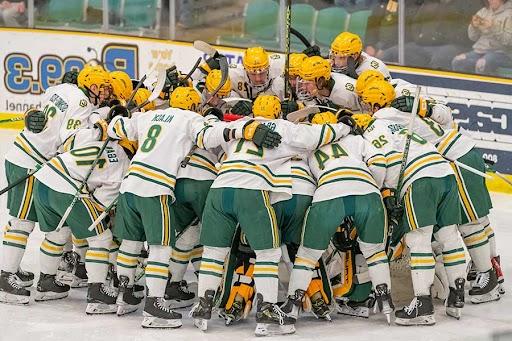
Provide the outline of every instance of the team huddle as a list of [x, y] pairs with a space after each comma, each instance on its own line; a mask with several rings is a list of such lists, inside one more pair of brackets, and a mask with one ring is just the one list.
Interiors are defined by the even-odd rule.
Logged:
[[[245, 49], [241, 65], [223, 66], [226, 58], [216, 51], [195, 71], [186, 76], [173, 67], [166, 71], [163, 88], [148, 89], [122, 71], [108, 72], [98, 65], [66, 73], [61, 84], [50, 87], [42, 96], [43, 110], [31, 109], [25, 113], [25, 129], [18, 134], [5, 159], [9, 216], [1, 250], [0, 302], [27, 305], [35, 275], [20, 268], [28, 238], [37, 223], [45, 236], [39, 251], [40, 273], [34, 292], [35, 302], [65, 298], [72, 288], [87, 287], [86, 314], [128, 314], [143, 306], [142, 328], [176, 328], [182, 325], [182, 314], [176, 310], [192, 306], [190, 316], [198, 329], [206, 330], [213, 311], [229, 325], [246, 318], [255, 306], [256, 336], [292, 334], [301, 312], [310, 312], [319, 319], [330, 320], [331, 312], [366, 317], [373, 311], [400, 325], [435, 325], [433, 297], [445, 300], [446, 315], [461, 319], [467, 287], [472, 304], [498, 300], [503, 293], [503, 276], [488, 215], [492, 204], [482, 173], [486, 167], [473, 139], [455, 123], [448, 105], [421, 96], [417, 86], [391, 76], [383, 62], [364, 53], [360, 37], [347, 31], [337, 35], [325, 59], [316, 46], [289, 55], [288, 63], [258, 46]], [[415, 298], [400, 310], [393, 305], [390, 264], [407, 259]], [[184, 277], [190, 262], [198, 279], [197, 293], [190, 291]]]

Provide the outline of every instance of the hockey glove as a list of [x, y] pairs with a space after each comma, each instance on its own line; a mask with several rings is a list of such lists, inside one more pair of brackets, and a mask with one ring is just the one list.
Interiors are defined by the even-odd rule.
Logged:
[[210, 107], [203, 111], [203, 116], [205, 117], [209, 115], [212, 115], [216, 117], [220, 120], [222, 121], [224, 117], [222, 110], [219, 109], [215, 107]]
[[230, 110], [232, 114], [234, 114], [244, 116], [248, 116], [252, 114], [252, 108], [253, 106], [252, 102], [244, 101], [238, 101]]
[[403, 207], [398, 201], [397, 203], [397, 198], [395, 194], [395, 189], [387, 188], [381, 189], [384, 204], [386, 208], [389, 218], [397, 221], [401, 221], [400, 220], [403, 214]]
[[483, 160], [485, 164], [485, 170], [488, 172], [495, 173], [496, 171], [495, 166], [494, 168], [495, 162], [492, 160], [488, 159], [484, 157]]
[[123, 106], [118, 104], [119, 105], [114, 105], [109, 111], [107, 115], [107, 122], [111, 122], [112, 119], [117, 116], [128, 117], [130, 117], [130, 114], [127, 108]]
[[287, 99], [286, 99], [281, 102], [281, 109], [284, 120], [289, 113], [299, 110], [297, 102], [293, 100]]
[[176, 66], [172, 66], [172, 67], [167, 69], [166, 72], [166, 78], [164, 86], [159, 97], [165, 100], [169, 98], [170, 94], [175, 88], [179, 86], [179, 74], [177, 69]]
[[243, 130], [243, 137], [247, 140], [251, 140], [257, 146], [271, 149], [278, 146], [281, 142], [281, 135], [278, 133], [272, 130], [267, 126], [253, 120], [250, 120], [244, 125]]
[[364, 132], [361, 127], [359, 127], [354, 119], [350, 116], [345, 115], [338, 118], [338, 122], [344, 123], [346, 125], [350, 127], [350, 133], [354, 135], [363, 135]]
[[47, 117], [46, 114], [39, 110], [33, 108], [26, 111], [24, 119], [25, 121], [25, 125], [26, 129], [27, 129], [33, 133], [40, 133], [45, 127], [47, 121]]
[[305, 49], [302, 53], [307, 55], [309, 57], [317, 56], [321, 56], [321, 54], [319, 46], [315, 45], [314, 45]]
[[[412, 112], [414, 100], [414, 96], [401, 96], [394, 99], [391, 104], [392, 107], [399, 110], [403, 112]], [[434, 101], [425, 99], [420, 97], [418, 108], [418, 112], [417, 114], [421, 117], [430, 117], [432, 114], [432, 108], [435, 103]]]
[[79, 72], [77, 71], [72, 70], [65, 73], [61, 81], [61, 83], [75, 84], [76, 85], [78, 84], [77, 80]]
[[101, 119], [94, 124], [94, 127], [99, 130], [98, 131], [99, 136], [98, 140], [103, 141], [105, 141], [108, 137], [107, 131], [108, 125], [108, 124], [105, 120]]

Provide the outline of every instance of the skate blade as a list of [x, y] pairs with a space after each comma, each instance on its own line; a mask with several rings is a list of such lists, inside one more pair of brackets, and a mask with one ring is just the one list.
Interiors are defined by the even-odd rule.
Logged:
[[42, 292], [36, 291], [35, 296], [35, 301], [40, 302], [38, 301], [43, 301], [56, 300], [66, 298], [69, 294], [69, 292], [55, 293], [57, 292]]
[[194, 299], [186, 300], [179, 300], [181, 301], [171, 299], [170, 301], [169, 299], [169, 308], [174, 309], [179, 309], [191, 307], [195, 302], [196, 301], [195, 298]]
[[86, 309], [86, 314], [89, 315], [108, 314], [112, 314], [117, 312], [117, 308], [118, 308], [116, 304], [95, 303], [88, 303]]
[[134, 305], [121, 304], [123, 305], [118, 304], [117, 307], [117, 313], [116, 311], [117, 316], [122, 316], [136, 311], [139, 307], [139, 305], [133, 306]]
[[351, 316], [366, 318], [369, 318], [370, 313], [370, 309], [366, 307], [357, 307], [353, 308], [345, 305], [337, 305], [336, 309], [337, 309], [338, 314], [341, 314]]
[[171, 328], [178, 328], [182, 326], [182, 322], [181, 319], [164, 319], [152, 316], [144, 316], [143, 322], [142, 322], [141, 326], [144, 328], [158, 328], [162, 329]]
[[26, 281], [16, 280], [17, 284], [21, 286], [26, 288], [27, 287], [31, 287], [33, 284], [33, 280]]
[[271, 336], [291, 334], [295, 333], [296, 330], [294, 324], [284, 325], [273, 324], [263, 323], [257, 323], [257, 325], [255, 331], [255, 335], [259, 337], [264, 336]]
[[324, 315], [319, 315], [315, 314], [312, 310], [311, 312], [316, 318], [320, 320], [324, 320], [330, 322], [332, 322], [332, 319], [329, 313], [328, 313]]
[[78, 288], [87, 287], [88, 283], [88, 279], [83, 279], [76, 276], [70, 273], [64, 272], [60, 272], [62, 273], [57, 273], [56, 277], [59, 282], [69, 285], [72, 288]]
[[208, 324], [208, 320], [204, 319], [194, 319], [194, 326], [198, 328], [200, 330], [204, 332], [207, 330]]
[[29, 304], [30, 296], [26, 296], [16, 295], [5, 292], [0, 292], [0, 302], [8, 304], [17, 305], [27, 305]]
[[434, 315], [428, 315], [426, 316], [419, 316], [415, 318], [409, 319], [396, 318], [395, 320], [395, 324], [403, 326], [417, 326], [424, 325], [428, 326], [433, 325], [435, 324], [435, 320]]
[[500, 295], [504, 295], [505, 293], [505, 287], [504, 289], [503, 283], [499, 283], [498, 290]]
[[479, 304], [489, 302], [500, 300], [501, 297], [499, 291], [496, 289], [486, 294], [480, 295], [470, 295], [470, 299], [471, 303], [475, 304]]
[[447, 316], [449, 316], [457, 319], [458, 321], [461, 317], [462, 313], [462, 308], [448, 307], [446, 307], [446, 312]]

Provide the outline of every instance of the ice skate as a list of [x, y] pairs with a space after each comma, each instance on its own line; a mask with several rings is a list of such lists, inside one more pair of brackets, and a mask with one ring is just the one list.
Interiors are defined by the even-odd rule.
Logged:
[[414, 298], [410, 304], [402, 309], [395, 312], [395, 324], [404, 326], [423, 325], [435, 325], [434, 310], [431, 295], [426, 295], [424, 296], [418, 296]]
[[464, 287], [465, 281], [462, 277], [455, 280], [455, 288], [451, 287], [448, 289], [450, 290], [449, 295], [445, 302], [446, 310], [446, 314], [457, 319], [460, 319], [462, 313], [462, 309], [464, 306]]
[[191, 309], [190, 316], [194, 318], [194, 325], [202, 331], [207, 331], [207, 321], [210, 320], [214, 302], [214, 298], [215, 292], [212, 290], [206, 290], [205, 297], [200, 297], [198, 303]]
[[[255, 329], [255, 336], [265, 336], [282, 335], [295, 333], [295, 328], [294, 324], [297, 319], [290, 316], [293, 314], [295, 304], [292, 300], [286, 301], [290, 303], [283, 306], [284, 307], [291, 308], [290, 313], [291, 315], [287, 315], [276, 303], [264, 302], [261, 294], [257, 294], [257, 306], [256, 319], [257, 325]], [[298, 298], [298, 297], [293, 296], [292, 297]]]
[[357, 302], [351, 301], [345, 297], [336, 298], [336, 309], [338, 314], [341, 314], [351, 316], [367, 318], [369, 317], [371, 308], [374, 307], [375, 300], [372, 296], [366, 300], [362, 302]]
[[56, 275], [52, 275], [46, 274], [41, 273], [39, 279], [36, 290], [35, 301], [39, 301], [54, 300], [64, 298], [68, 296], [70, 288], [70, 286], [62, 283], [56, 279]]
[[88, 287], [86, 312], [88, 315], [95, 314], [106, 314], [115, 313], [117, 310], [117, 306], [116, 302], [118, 294], [116, 290], [103, 283], [89, 283]]
[[19, 284], [16, 274], [2, 271], [0, 277], [0, 302], [19, 305], [26, 305], [29, 303], [30, 295], [30, 291], [29, 291]]
[[15, 272], [16, 279], [19, 285], [23, 287], [29, 287], [33, 285], [34, 278], [34, 274], [31, 272], [22, 270], [20, 267], [16, 273]]
[[134, 286], [128, 286], [129, 281], [128, 277], [124, 276], [120, 276], [119, 281], [119, 292], [116, 303], [117, 305], [117, 315], [120, 316], [133, 312], [137, 310], [144, 296], [140, 297], [134, 295]]
[[182, 320], [181, 322], [182, 314], [172, 311], [170, 308], [166, 307], [166, 303], [163, 297], [148, 297], [147, 296], [143, 313], [144, 319], [142, 323], [142, 328], [178, 328], [182, 326]]
[[324, 300], [321, 293], [317, 292], [310, 298], [311, 304], [311, 312], [317, 319], [321, 319], [329, 321], [333, 321], [330, 315], [331, 311], [330, 307], [329, 306]]
[[72, 288], [78, 288], [87, 287], [87, 283], [88, 279], [86, 270], [84, 262], [80, 262], [80, 257], [77, 253], [72, 251], [67, 251], [63, 256], [61, 260], [57, 274], [57, 280], [63, 283], [67, 284]]
[[391, 293], [388, 289], [387, 284], [380, 284], [376, 285], [375, 292], [378, 310], [383, 313], [386, 317], [389, 326], [391, 323], [391, 314], [394, 310], [394, 305], [392, 301]]
[[478, 273], [475, 281], [472, 288], [469, 290], [470, 300], [472, 303], [476, 304], [499, 300], [500, 299], [499, 286], [495, 270], [491, 268], [489, 271], [483, 272]]
[[187, 282], [184, 280], [177, 282], [171, 282], [170, 279], [167, 283], [165, 294], [165, 299], [170, 301], [170, 308], [175, 309], [190, 307], [193, 303], [195, 299], [195, 294], [188, 290]]

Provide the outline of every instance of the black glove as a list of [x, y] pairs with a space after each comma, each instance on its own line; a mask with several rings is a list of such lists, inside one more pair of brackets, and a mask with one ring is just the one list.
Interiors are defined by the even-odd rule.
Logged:
[[[415, 96], [401, 96], [394, 99], [391, 103], [391, 107], [399, 110], [403, 112], [412, 112]], [[422, 117], [430, 117], [432, 114], [432, 109], [434, 104], [434, 101], [424, 99], [420, 97], [420, 102], [418, 106], [418, 115]]]
[[30, 131], [33, 133], [40, 133], [45, 127], [47, 121], [47, 117], [46, 114], [39, 110], [33, 108], [26, 111], [24, 119], [25, 121], [25, 127]]
[[305, 49], [302, 53], [306, 54], [308, 57], [317, 56], [321, 56], [321, 54], [319, 46], [315, 45], [314, 45]]
[[356, 250], [355, 248], [357, 241], [350, 238], [350, 233], [354, 227], [352, 222], [350, 218], [346, 218], [341, 225], [341, 231], [334, 234], [332, 241], [337, 250], [343, 251], [343, 252]]
[[220, 58], [224, 57], [224, 55], [220, 54], [217, 52], [213, 55], [215, 56], [210, 57], [205, 60], [206, 63], [210, 69], [210, 70], [214, 70], [215, 69], [220, 70], [220, 61], [219, 63]]
[[382, 192], [383, 200], [385, 206], [388, 214], [388, 217], [399, 222], [403, 214], [403, 207], [397, 200], [394, 189], [385, 188], [380, 192]]
[[216, 117], [220, 120], [222, 121], [224, 116], [222, 110], [219, 109], [215, 107], [210, 107], [203, 111], [203, 116], [205, 116], [212, 115]]
[[344, 115], [338, 117], [338, 122], [344, 123], [346, 125], [350, 127], [350, 133], [354, 135], [361, 135], [365, 134], [361, 127], [359, 127], [355, 121], [351, 116]]
[[262, 147], [271, 149], [278, 146], [281, 142], [281, 135], [271, 129], [267, 126], [263, 124], [259, 124], [256, 128], [252, 139], [253, 143], [259, 147], [262, 146]]
[[128, 117], [130, 116], [130, 113], [127, 108], [121, 105], [114, 105], [109, 111], [107, 115], [107, 122], [111, 122], [112, 119], [117, 116]]
[[77, 85], [78, 84], [77, 80], [79, 72], [77, 71], [72, 70], [67, 72], [63, 75], [61, 82], [62, 83], [66, 83], [73, 84]]
[[248, 116], [252, 114], [252, 111], [253, 103], [248, 101], [238, 101], [230, 110], [232, 114], [235, 114], [243, 116]]
[[179, 74], [177, 69], [175, 65], [172, 67], [167, 69], [166, 72], [166, 78], [164, 86], [162, 89], [162, 93], [164, 94], [164, 98], [162, 99], [167, 99], [170, 94], [175, 88], [179, 86]]
[[290, 113], [298, 110], [298, 106], [297, 102], [293, 100], [286, 99], [281, 102], [281, 108], [282, 114], [284, 119], [286, 119], [286, 116]]

